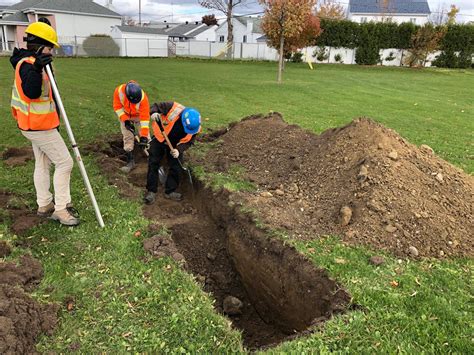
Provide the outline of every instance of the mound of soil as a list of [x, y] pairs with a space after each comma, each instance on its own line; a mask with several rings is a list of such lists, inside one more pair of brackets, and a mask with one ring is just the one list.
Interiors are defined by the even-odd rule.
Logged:
[[0, 263], [0, 353], [3, 354], [35, 353], [35, 344], [39, 335], [43, 333], [50, 334], [55, 327], [57, 322], [56, 316], [58, 308], [56, 305], [41, 304], [32, 299], [25, 291], [33, 288], [41, 279], [43, 275], [43, 271], [40, 263], [36, 260], [29, 256], [25, 256], [20, 259], [20, 264], [11, 263]]
[[13, 234], [22, 235], [30, 229], [47, 221], [36, 215], [36, 212], [31, 210], [20, 197], [7, 191], [0, 190], [0, 223], [7, 223]]
[[343, 127], [328, 130], [318, 135], [303, 130], [297, 126], [285, 123], [280, 115], [275, 113], [266, 117], [260, 116], [249, 117], [209, 137], [209, 141], [217, 141], [204, 157], [194, 157], [194, 164], [204, 164], [209, 171], [226, 173], [233, 164], [246, 167], [246, 177], [258, 187], [257, 193], [238, 193], [243, 204], [257, 211], [260, 218], [266, 225], [287, 230], [294, 237], [306, 238], [324, 235], [340, 235], [346, 243], [365, 245], [389, 251], [398, 256], [427, 256], [432, 257], [455, 256], [472, 256], [474, 251], [474, 215], [473, 211], [474, 179], [462, 171], [436, 156], [430, 147], [410, 144], [395, 132], [367, 118], [358, 119]]
[[9, 148], [3, 152], [2, 157], [4, 164], [10, 167], [13, 167], [25, 165], [29, 161], [34, 159], [34, 155], [31, 147], [27, 147], [17, 148], [13, 147]]
[[9, 246], [7, 242], [3, 241], [0, 241], [0, 258], [2, 258], [10, 255], [11, 251], [11, 247]]

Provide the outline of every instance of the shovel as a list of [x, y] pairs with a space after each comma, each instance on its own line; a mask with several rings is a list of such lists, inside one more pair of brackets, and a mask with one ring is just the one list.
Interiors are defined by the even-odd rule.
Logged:
[[[194, 187], [191, 173], [190, 173], [189, 169], [183, 166], [181, 161], [178, 156], [178, 159], [177, 159], [182, 170], [187, 173], [189, 181], [194, 192]], [[160, 131], [164, 137], [168, 146], [170, 150], [173, 150], [174, 149], [166, 133], [165, 133], [163, 129], [162, 131], [160, 125], [158, 125]], [[161, 120], [161, 116], [159, 116], [160, 118], [160, 122], [163, 124]]]

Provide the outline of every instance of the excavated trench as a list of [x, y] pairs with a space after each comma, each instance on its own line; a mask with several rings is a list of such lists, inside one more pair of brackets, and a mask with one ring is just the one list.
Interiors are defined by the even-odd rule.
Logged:
[[[180, 202], [171, 201], [164, 198], [160, 187], [157, 200], [152, 206], [144, 206], [144, 215], [153, 221], [152, 231], [165, 227], [170, 230], [172, 240], [157, 236], [144, 241], [144, 248], [157, 257], [168, 255], [183, 262], [185, 268], [194, 275], [205, 291], [215, 297], [215, 309], [229, 318], [234, 326], [242, 331], [244, 344], [248, 349], [265, 348], [310, 332], [314, 326], [347, 309], [350, 299], [349, 294], [327, 275], [325, 270], [317, 268], [294, 248], [283, 244], [279, 239], [269, 237], [268, 232], [257, 227], [250, 216], [241, 212], [240, 206], [231, 202], [231, 193], [224, 191], [214, 192], [195, 181], [194, 192], [184, 176], [180, 188], [186, 199]], [[116, 171], [123, 162], [118, 142], [111, 142], [109, 148], [102, 152], [107, 153], [109, 164], [101, 164], [113, 183], [120, 187], [119, 175], [109, 173]], [[137, 152], [138, 167], [129, 175], [128, 182], [143, 189], [146, 182], [146, 158]], [[114, 157], [112, 166], [110, 157]]]

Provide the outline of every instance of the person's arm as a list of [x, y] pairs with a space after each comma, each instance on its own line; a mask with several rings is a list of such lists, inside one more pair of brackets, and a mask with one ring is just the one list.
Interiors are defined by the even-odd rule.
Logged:
[[[153, 116], [156, 112], [156, 114], [166, 116], [174, 105], [174, 102], [162, 102], [158, 103], [154, 103], [151, 107], [150, 112]], [[161, 123], [161, 119], [156, 119], [158, 120], [155, 120], [159, 127], [163, 132], [164, 128]]]
[[38, 72], [34, 67], [33, 64], [25, 63], [25, 62], [21, 65], [20, 72], [20, 77], [22, 81], [21, 85], [24, 93], [28, 98], [33, 99], [37, 99], [41, 96], [42, 90], [42, 71]]
[[120, 100], [119, 94], [119, 90], [120, 86], [115, 89], [114, 93], [113, 104], [113, 108], [119, 119], [123, 122], [130, 119], [129, 115], [125, 112], [124, 108]]
[[140, 132], [140, 137], [147, 137], [147, 139], [149, 134], [150, 114], [150, 110], [149, 101], [147, 96], [146, 93], [143, 99], [140, 104], [139, 115], [140, 123], [141, 127]]

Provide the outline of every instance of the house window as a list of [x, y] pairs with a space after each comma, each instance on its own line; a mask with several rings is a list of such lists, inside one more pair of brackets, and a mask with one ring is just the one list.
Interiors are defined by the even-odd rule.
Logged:
[[361, 17], [361, 23], [366, 23], [367, 21], [367, 17]]
[[243, 43], [247, 43], [247, 35], [244, 35], [243, 38]]
[[225, 40], [225, 36], [221, 35], [223, 36], [219, 36], [219, 42], [223, 43]]
[[416, 24], [416, 18], [410, 18], [410, 22], [414, 24]]

